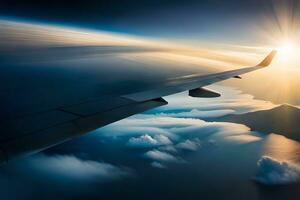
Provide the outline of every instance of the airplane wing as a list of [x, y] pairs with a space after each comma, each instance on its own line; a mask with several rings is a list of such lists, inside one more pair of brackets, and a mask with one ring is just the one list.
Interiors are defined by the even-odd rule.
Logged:
[[188, 90], [190, 96], [199, 97], [215, 97], [220, 95], [201, 87], [234, 77], [239, 79], [239, 75], [263, 68], [269, 65], [275, 54], [274, 50], [260, 63], [256, 66], [228, 71], [217, 70], [201, 64], [190, 62], [190, 57], [183, 59], [161, 47], [161, 42], [156, 42], [100, 32], [89, 32], [72, 29], [0, 20], [0, 141], [0, 162], [6, 162], [12, 159], [37, 152], [63, 142], [124, 118], [168, 103], [161, 97]]
[[[276, 52], [272, 51], [263, 61], [256, 66], [222, 72], [207, 74], [208, 75], [198, 74], [186, 75], [173, 78], [169, 78], [162, 81], [153, 82], [153, 86], [147, 87], [136, 92], [131, 92], [119, 95], [103, 94], [97, 97], [89, 98], [84, 98], [74, 101], [71, 100], [65, 101], [69, 103], [50, 104], [58, 100], [52, 97], [61, 93], [55, 93], [51, 89], [54, 82], [49, 85], [43, 87], [45, 91], [30, 91], [24, 94], [23, 89], [15, 90], [11, 89], [6, 91], [2, 91], [2, 98], [1, 103], [2, 114], [0, 117], [1, 130], [0, 141], [0, 161], [5, 162], [17, 157], [31, 154], [37, 152], [81, 135], [98, 128], [143, 111], [167, 104], [167, 102], [161, 97], [188, 90], [192, 92], [204, 86], [231, 78], [256, 70], [266, 67], [270, 64]], [[43, 105], [39, 102], [46, 102], [47, 106], [42, 109], [35, 108]], [[61, 81], [59, 75], [55, 75], [56, 79], [52, 81]], [[14, 98], [10, 98], [7, 103], [4, 98], [8, 96], [13, 96]], [[26, 112], [25, 106], [29, 106], [32, 112]], [[36, 72], [35, 77], [39, 76], [43, 77], [42, 73]], [[26, 73], [21, 70], [18, 78], [22, 79], [22, 73]], [[15, 97], [11, 92], [16, 91]], [[33, 97], [30, 93], [38, 94]], [[78, 87], [74, 82], [73, 87]], [[205, 90], [205, 94], [211, 92]], [[44, 83], [41, 79], [39, 83]], [[87, 88], [82, 88], [82, 90], [87, 90]], [[31, 98], [26, 99], [27, 95]], [[47, 96], [48, 93], [53, 96]], [[67, 90], [62, 92], [68, 93]], [[60, 90], [56, 88], [55, 91]]]

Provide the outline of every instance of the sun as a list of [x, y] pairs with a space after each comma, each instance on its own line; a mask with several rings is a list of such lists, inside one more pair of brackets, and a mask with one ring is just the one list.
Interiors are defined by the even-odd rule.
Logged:
[[281, 40], [281, 42], [278, 42], [277, 45], [274, 45], [276, 50], [277, 50], [277, 54], [274, 61], [274, 66], [276, 66], [278, 68], [286, 70], [284, 71], [293, 70], [298, 70], [299, 72], [300, 51], [300, 47], [298, 41], [295, 39], [291, 39], [291, 38], [288, 40]]
[[288, 59], [295, 54], [296, 48], [293, 42], [291, 41], [283, 41], [277, 48], [278, 53], [278, 57], [279, 57], [284, 60]]

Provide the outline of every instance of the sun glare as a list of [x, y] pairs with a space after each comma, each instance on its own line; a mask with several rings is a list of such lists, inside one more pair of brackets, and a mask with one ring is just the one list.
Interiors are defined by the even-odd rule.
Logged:
[[279, 60], [286, 61], [291, 61], [296, 59], [298, 60], [299, 53], [299, 49], [295, 44], [295, 42], [288, 40], [290, 41], [285, 41], [280, 43], [277, 47], [277, 49], [278, 55], [277, 55]]
[[293, 43], [289, 41], [286, 41], [281, 44], [280, 45], [278, 48], [278, 52], [280, 55], [281, 56], [286, 58], [290, 56], [295, 51], [295, 47]]

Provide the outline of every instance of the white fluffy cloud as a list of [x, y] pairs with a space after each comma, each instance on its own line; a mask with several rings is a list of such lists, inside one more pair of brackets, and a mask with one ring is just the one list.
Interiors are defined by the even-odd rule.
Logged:
[[150, 159], [162, 162], [176, 162], [180, 161], [180, 158], [178, 158], [168, 153], [157, 150], [152, 150], [150, 151], [149, 151], [145, 153], [145, 157], [149, 158]]
[[153, 137], [147, 134], [139, 137], [134, 137], [130, 138], [127, 144], [128, 146], [135, 147], [150, 147], [164, 145], [168, 145], [172, 144], [172, 142], [167, 136], [163, 135], [154, 135]]
[[158, 145], [158, 142], [153, 138], [149, 135], [143, 135], [139, 137], [134, 137], [130, 138], [127, 144], [128, 146], [141, 147], [149, 147]]
[[280, 161], [268, 156], [263, 156], [258, 162], [258, 166], [257, 173], [254, 179], [258, 182], [263, 184], [270, 185], [280, 185], [294, 183], [300, 181], [300, 166], [290, 162], [286, 161]]
[[196, 139], [192, 141], [188, 139], [183, 142], [178, 143], [176, 146], [178, 148], [185, 150], [194, 151], [198, 150], [199, 147], [200, 149], [201, 143], [200, 145], [200, 140]]
[[155, 135], [154, 138], [159, 144], [164, 145], [168, 145], [172, 144], [172, 142], [167, 136], [163, 135]]

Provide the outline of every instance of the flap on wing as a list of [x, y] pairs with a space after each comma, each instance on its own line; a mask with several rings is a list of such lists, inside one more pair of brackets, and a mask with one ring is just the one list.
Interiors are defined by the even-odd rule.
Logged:
[[198, 88], [190, 90], [189, 91], [189, 96], [193, 97], [206, 98], [212, 98], [218, 97], [222, 96], [218, 93], [211, 90], [210, 90], [203, 88]]

